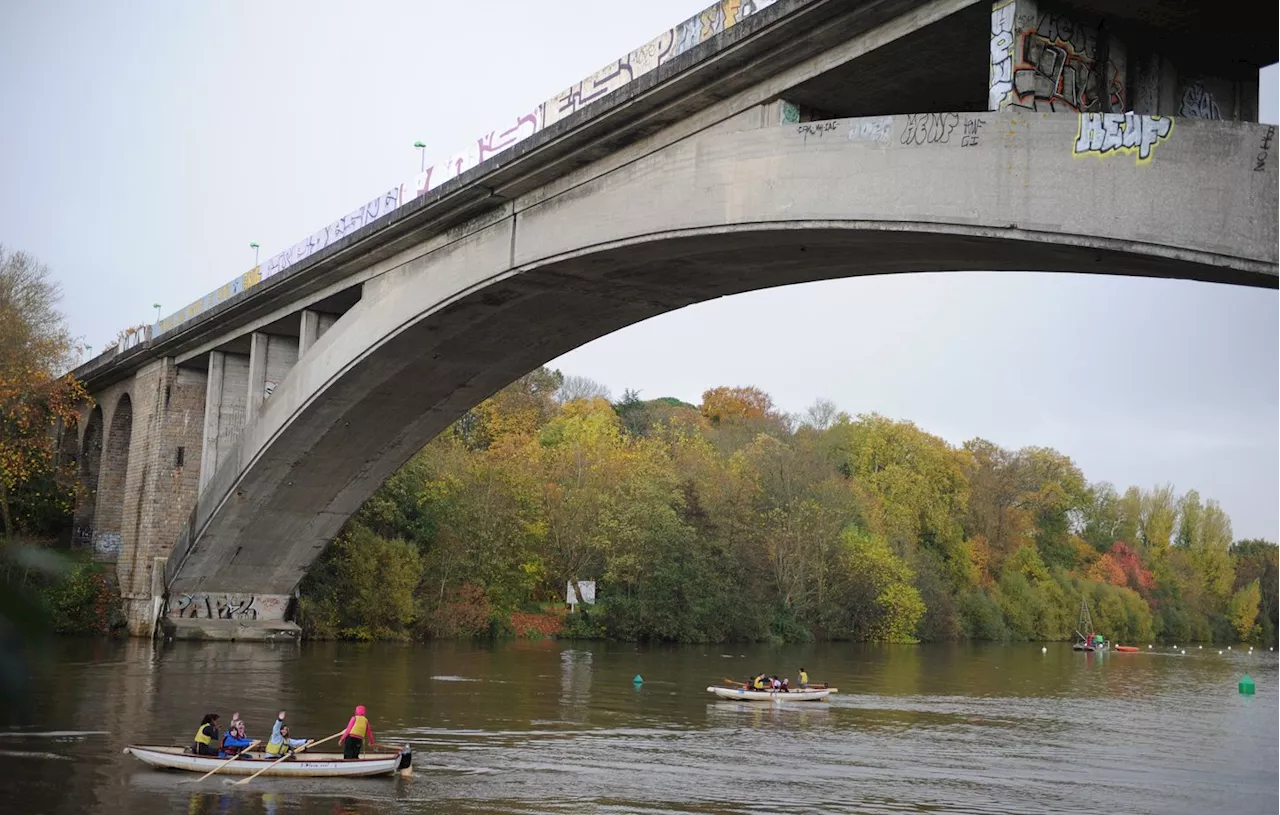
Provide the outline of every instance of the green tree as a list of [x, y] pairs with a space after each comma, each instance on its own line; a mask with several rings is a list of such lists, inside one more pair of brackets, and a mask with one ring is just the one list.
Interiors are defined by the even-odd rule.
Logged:
[[1254, 580], [1233, 595], [1229, 604], [1228, 617], [1239, 638], [1242, 642], [1251, 640], [1251, 636], [1255, 630], [1261, 598], [1260, 584], [1258, 580]]

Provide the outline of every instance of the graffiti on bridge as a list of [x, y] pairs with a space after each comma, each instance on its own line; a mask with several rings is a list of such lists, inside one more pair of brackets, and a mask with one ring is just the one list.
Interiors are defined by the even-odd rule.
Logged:
[[1103, 158], [1118, 154], [1136, 154], [1136, 164], [1143, 165], [1151, 160], [1155, 147], [1170, 137], [1174, 124], [1173, 118], [1130, 113], [1114, 114], [1084, 113], [1079, 115], [1079, 128], [1073, 151], [1074, 156], [1091, 155]]
[[485, 134], [441, 163], [433, 164], [407, 182], [397, 186], [276, 255], [212, 293], [161, 320], [154, 327], [154, 336], [167, 332], [266, 279], [280, 273], [376, 219], [433, 190], [492, 157], [512, 147], [715, 36], [773, 5], [777, 0], [720, 0], [707, 8], [528, 111], [508, 123]]
[[1266, 170], [1270, 151], [1277, 129], [1275, 126], [1268, 126], [1265, 130], [1255, 160], [1253, 170], [1257, 172], [1262, 172]]
[[927, 114], [911, 114], [906, 117], [906, 123], [898, 140], [901, 145], [948, 144], [953, 132], [960, 122], [959, 113], [929, 113]]
[[1194, 82], [1187, 85], [1184, 90], [1179, 111], [1180, 116], [1190, 118], [1221, 120], [1223, 116], [1215, 98], [1200, 82]]
[[184, 593], [170, 600], [168, 614], [172, 617], [196, 619], [249, 620], [268, 619], [283, 619], [290, 597], [284, 595], [264, 595], [225, 593]]
[[1049, 13], [1041, 14], [1035, 26], [1017, 31], [1012, 2], [993, 9], [991, 32], [991, 78], [989, 92], [989, 106], [995, 110], [1006, 104], [1037, 111], [1103, 112], [1103, 97], [1107, 98], [1111, 110], [1123, 110], [1125, 95], [1123, 68], [1110, 59], [1099, 59], [1096, 29], [1064, 15]]

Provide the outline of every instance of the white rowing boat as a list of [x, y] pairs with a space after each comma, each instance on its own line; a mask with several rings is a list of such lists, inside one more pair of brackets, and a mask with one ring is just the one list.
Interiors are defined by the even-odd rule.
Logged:
[[[325, 777], [364, 777], [392, 774], [409, 768], [412, 760], [412, 750], [407, 746], [398, 752], [380, 751], [365, 753], [358, 759], [347, 760], [339, 753], [306, 752], [279, 763], [264, 772], [263, 776], [320, 778]], [[154, 767], [193, 772], [206, 773], [225, 764], [219, 775], [249, 776], [280, 758], [254, 752], [229, 763], [227, 758], [197, 755], [182, 747], [147, 746], [129, 745], [123, 751]]]
[[706, 690], [723, 699], [773, 702], [777, 703], [788, 702], [822, 701], [837, 690], [832, 688], [816, 689], [792, 689], [788, 692], [757, 691], [740, 688], [710, 686]]

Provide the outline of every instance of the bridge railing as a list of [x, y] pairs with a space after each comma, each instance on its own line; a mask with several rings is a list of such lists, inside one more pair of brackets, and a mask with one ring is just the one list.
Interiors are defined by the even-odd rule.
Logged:
[[[395, 186], [230, 281], [214, 291], [148, 326], [145, 341], [159, 337], [223, 302], [297, 264], [355, 230], [429, 192], [591, 104], [733, 26], [775, 4], [776, 0], [720, 0], [566, 89], [501, 126], [482, 135], [464, 149]], [[134, 346], [116, 345], [115, 354]]]

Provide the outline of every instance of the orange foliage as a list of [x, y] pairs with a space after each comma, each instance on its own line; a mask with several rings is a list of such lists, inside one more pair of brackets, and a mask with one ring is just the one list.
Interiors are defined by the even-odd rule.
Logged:
[[721, 386], [704, 391], [700, 412], [713, 424], [763, 418], [771, 413], [774, 407], [771, 398], [758, 388], [753, 386], [739, 387], [729, 387]]

